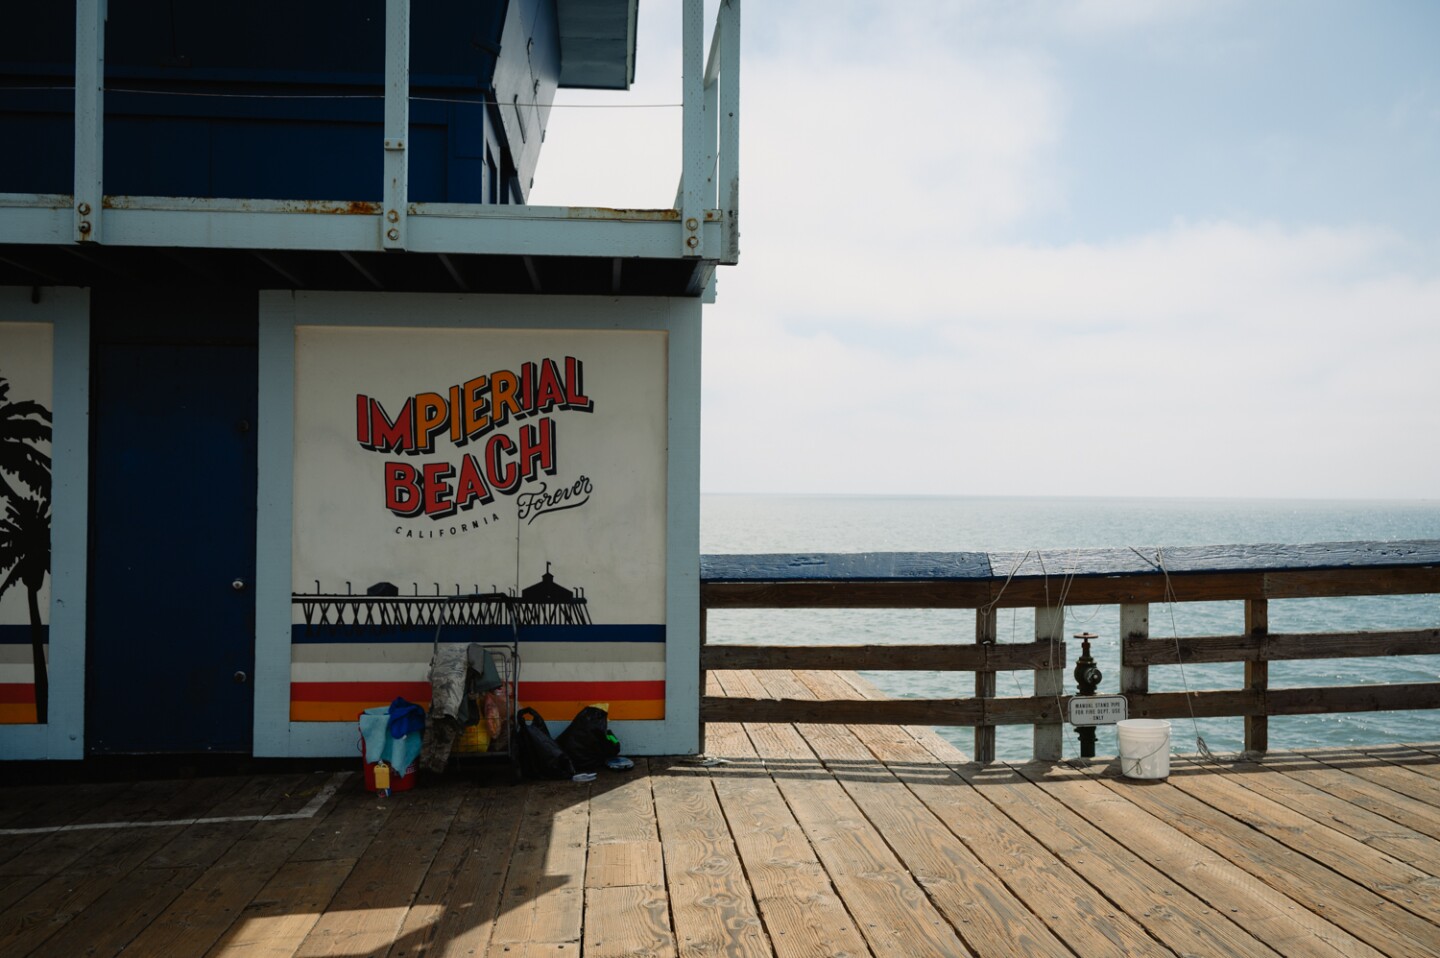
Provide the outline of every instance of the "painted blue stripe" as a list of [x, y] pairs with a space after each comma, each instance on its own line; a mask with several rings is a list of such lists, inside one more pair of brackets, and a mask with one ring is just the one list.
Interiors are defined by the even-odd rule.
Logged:
[[[577, 625], [527, 626], [519, 630], [518, 637], [521, 642], [665, 643], [666, 627], [658, 624], [626, 625]], [[431, 643], [437, 638], [434, 627], [355, 626], [313, 627], [302, 624], [293, 624], [291, 642], [296, 644], [393, 643]], [[439, 637], [441, 641], [495, 643], [508, 643], [515, 636], [509, 626], [472, 627], [443, 629]]]
[[[31, 633], [29, 624], [15, 625], [6, 625], [0, 624], [0, 645], [29, 645], [31, 641]], [[42, 626], [42, 631], [44, 635], [44, 641], [49, 642], [48, 626]]]

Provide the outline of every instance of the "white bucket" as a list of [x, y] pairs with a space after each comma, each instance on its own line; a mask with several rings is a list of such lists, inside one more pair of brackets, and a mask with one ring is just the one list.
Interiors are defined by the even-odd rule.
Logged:
[[1152, 719], [1126, 719], [1116, 723], [1118, 749], [1122, 775], [1136, 779], [1164, 779], [1168, 776], [1170, 753], [1170, 725], [1168, 721]]

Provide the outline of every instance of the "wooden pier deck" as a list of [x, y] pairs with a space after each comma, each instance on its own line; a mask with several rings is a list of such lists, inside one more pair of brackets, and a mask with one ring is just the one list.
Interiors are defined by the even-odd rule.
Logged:
[[[884, 726], [714, 725], [708, 728], [708, 751], [725, 763], [651, 759], [587, 785], [553, 781], [510, 786], [505, 775], [451, 775], [386, 799], [363, 792], [358, 774], [324, 772], [150, 782], [0, 788], [0, 955], [7, 956], [588, 956], [1015, 956], [1190, 955], [1431, 957], [1440, 953], [1440, 745], [1275, 753], [1259, 764], [1206, 765], [1177, 759], [1166, 783], [1124, 781], [1107, 765], [972, 764], [929, 730]], [[737, 695], [873, 695], [859, 678], [842, 672], [711, 672], [711, 686]]]

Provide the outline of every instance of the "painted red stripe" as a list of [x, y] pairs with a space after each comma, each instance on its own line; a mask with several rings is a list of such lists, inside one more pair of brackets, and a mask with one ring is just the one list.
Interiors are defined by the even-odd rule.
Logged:
[[31, 683], [0, 683], [0, 703], [35, 703], [35, 686]]
[[375, 700], [387, 703], [397, 697], [403, 697], [411, 701], [428, 701], [431, 696], [431, 685], [427, 682], [399, 681], [362, 681], [358, 682], [292, 682], [291, 687], [291, 701], [347, 701]]
[[[665, 700], [665, 681], [528, 682], [521, 679], [520, 698], [541, 701], [594, 700]], [[398, 696], [413, 701], [429, 701], [431, 686], [424, 682], [372, 682], [295, 682], [291, 684], [291, 700], [299, 702], [347, 702], [372, 700], [388, 702]]]
[[665, 696], [665, 681], [611, 681], [536, 682], [526, 681], [521, 677], [519, 695], [522, 700], [541, 701], [587, 700], [602, 701], [609, 699], [624, 700], [663, 700]]

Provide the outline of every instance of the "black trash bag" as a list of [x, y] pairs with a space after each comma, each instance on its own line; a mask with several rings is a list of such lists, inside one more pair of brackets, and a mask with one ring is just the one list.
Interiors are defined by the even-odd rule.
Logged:
[[526, 708], [518, 711], [514, 724], [512, 743], [519, 761], [521, 771], [525, 777], [533, 779], [568, 779], [577, 774], [570, 758], [550, 734], [543, 718], [534, 709]]
[[557, 742], [572, 761], [576, 769], [581, 772], [595, 771], [605, 766], [608, 760], [617, 756], [621, 750], [619, 740], [608, 728], [608, 715], [606, 711], [595, 706], [587, 706], [580, 711], [565, 730], [559, 735]]

